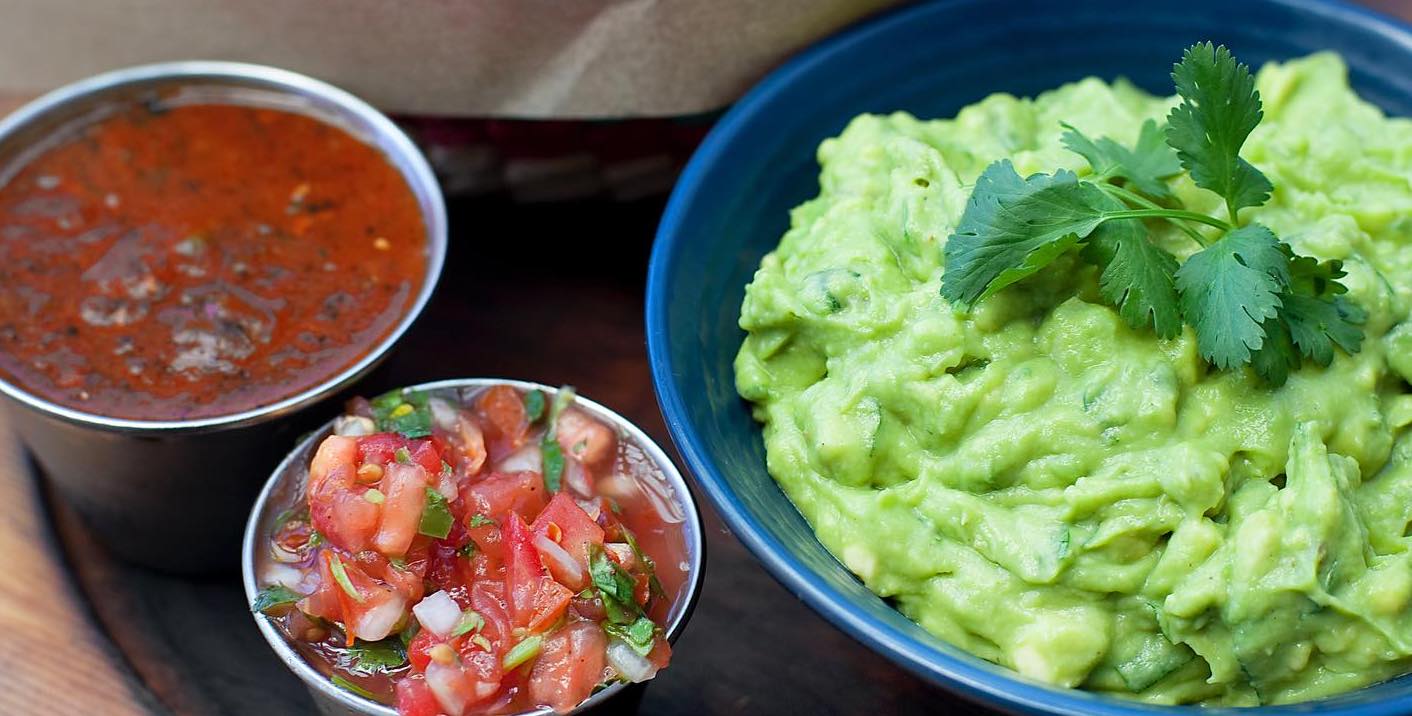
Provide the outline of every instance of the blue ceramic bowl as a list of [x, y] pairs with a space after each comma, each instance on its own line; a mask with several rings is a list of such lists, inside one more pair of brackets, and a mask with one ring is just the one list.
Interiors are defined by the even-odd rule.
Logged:
[[[996, 90], [1027, 96], [1091, 74], [1110, 79], [1123, 75], [1157, 94], [1171, 93], [1170, 67], [1185, 46], [1204, 38], [1229, 45], [1241, 59], [1254, 65], [1332, 48], [1350, 64], [1354, 89], [1392, 114], [1412, 116], [1412, 34], [1406, 26], [1349, 5], [1318, 0], [1021, 0], [1002, 3], [960, 0], [910, 7], [863, 24], [812, 47], [772, 73], [723, 117], [696, 153], [676, 187], [662, 221], [651, 262], [647, 298], [647, 334], [655, 386], [672, 436], [690, 469], [736, 535], [785, 586], [845, 632], [907, 669], [968, 698], [1015, 713], [1099, 716], [1193, 713], [1190, 707], [1155, 707], [1084, 692], [1047, 687], [962, 652], [929, 635], [867, 590], [827, 552], [766, 472], [760, 432], [734, 388], [732, 361], [744, 335], [736, 324], [744, 289], [762, 257], [785, 233], [789, 209], [817, 194], [816, 146], [858, 113], [906, 110], [923, 117], [947, 117]], [[1404, 678], [1332, 699], [1295, 706], [1205, 711], [1209, 713], [1310, 713], [1373, 716], [1412, 715], [1412, 678]]]

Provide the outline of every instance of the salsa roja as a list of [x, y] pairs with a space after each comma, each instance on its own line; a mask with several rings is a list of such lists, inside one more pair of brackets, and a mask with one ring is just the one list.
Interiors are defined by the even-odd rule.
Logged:
[[393, 330], [414, 302], [427, 266], [427, 241], [419, 203], [399, 171], [376, 149], [328, 122], [288, 111], [230, 104], [147, 105], [125, 108], [66, 131], [21, 166], [0, 167], [0, 376], [39, 397], [87, 413], [128, 419], [179, 420], [234, 414], [279, 401], [315, 386], [358, 361]]

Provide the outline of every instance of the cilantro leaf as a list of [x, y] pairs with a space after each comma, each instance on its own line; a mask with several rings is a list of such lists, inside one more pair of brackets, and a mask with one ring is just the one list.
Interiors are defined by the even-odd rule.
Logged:
[[449, 534], [454, 520], [449, 509], [446, 498], [433, 488], [427, 487], [425, 501], [418, 528], [418, 533], [439, 539], [443, 539]]
[[1281, 317], [1287, 325], [1292, 341], [1302, 354], [1322, 366], [1327, 366], [1332, 362], [1334, 345], [1351, 354], [1360, 351], [1364, 333], [1359, 326], [1366, 318], [1366, 312], [1343, 297], [1324, 299], [1298, 294], [1287, 294], [1282, 297]]
[[951, 302], [970, 306], [1007, 286], [1032, 275], [1085, 238], [1106, 219], [1102, 209], [1110, 199], [1093, 184], [1078, 181], [1076, 174], [1061, 170], [1052, 175], [1037, 174], [1022, 180], [1008, 159], [992, 163], [978, 179], [959, 224], [945, 245], [945, 271], [942, 278], [941, 295]]
[[527, 420], [531, 423], [535, 423], [544, 415], [546, 404], [544, 393], [538, 389], [534, 389], [524, 394], [523, 399]]
[[657, 626], [649, 617], [641, 616], [634, 621], [627, 625], [609, 623], [604, 625], [604, 631], [609, 635], [620, 639], [641, 655], [646, 656], [654, 648]]
[[1273, 188], [1268, 179], [1257, 169], [1238, 155], [1243, 143], [1263, 117], [1260, 98], [1248, 66], [1237, 62], [1226, 47], [1206, 42], [1189, 47], [1171, 74], [1182, 101], [1168, 116], [1167, 141], [1177, 152], [1183, 167], [1187, 169], [1197, 185], [1224, 197], [1233, 222], [1239, 208], [1261, 205], [1267, 201]]
[[1256, 373], [1271, 385], [1277, 387], [1283, 385], [1291, 372], [1299, 368], [1301, 359], [1292, 342], [1289, 331], [1284, 321], [1279, 316], [1261, 322], [1265, 337], [1260, 348], [1252, 353], [1251, 364]]
[[550, 407], [547, 420], [548, 425], [541, 442], [543, 480], [548, 491], [554, 493], [560, 490], [562, 477], [565, 467], [565, 459], [562, 448], [557, 439], [557, 424], [559, 416], [572, 404], [576, 397], [576, 390], [571, 386], [562, 386], [557, 392]]
[[640, 614], [641, 610], [633, 598], [634, 583], [631, 577], [619, 566], [611, 560], [601, 548], [595, 548], [590, 556], [590, 578], [599, 594], [610, 622], [620, 624], [632, 623]]
[[354, 646], [343, 650], [338, 666], [353, 674], [369, 675], [396, 669], [408, 662], [405, 647], [399, 636], [393, 636], [376, 642], [357, 640]]
[[268, 585], [261, 589], [251, 607], [252, 611], [272, 615], [276, 615], [286, 610], [304, 596], [282, 585]]
[[408, 438], [419, 438], [431, 435], [431, 413], [427, 395], [422, 392], [405, 392], [399, 389], [388, 392], [373, 399], [370, 403], [376, 428], [382, 432], [397, 432]]
[[1249, 362], [1252, 352], [1261, 348], [1266, 334], [1261, 323], [1277, 316], [1281, 293], [1289, 285], [1289, 258], [1281, 243], [1269, 229], [1256, 223], [1231, 231], [1218, 241], [1189, 257], [1175, 275], [1183, 316], [1195, 328], [1200, 355], [1218, 368], [1228, 368]]
[[1112, 305], [1118, 307], [1120, 316], [1135, 330], [1151, 326], [1157, 335], [1164, 338], [1174, 338], [1182, 332], [1182, 322], [1174, 275], [1177, 269], [1177, 260], [1168, 252], [1150, 242], [1144, 227], [1140, 222], [1125, 221], [1105, 224], [1092, 234], [1081, 255], [1102, 269], [1100, 276], [1100, 294]]
[[1174, 150], [1166, 143], [1163, 130], [1151, 118], [1142, 125], [1135, 149], [1131, 150], [1106, 136], [1092, 141], [1078, 129], [1066, 123], [1062, 123], [1066, 130], [1061, 140], [1066, 148], [1084, 157], [1098, 177], [1120, 177], [1126, 179], [1132, 187], [1152, 198], [1169, 199], [1173, 195], [1163, 180], [1182, 172], [1182, 166]]

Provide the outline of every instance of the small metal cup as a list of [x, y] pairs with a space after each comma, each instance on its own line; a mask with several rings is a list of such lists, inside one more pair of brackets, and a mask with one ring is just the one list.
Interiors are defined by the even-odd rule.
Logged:
[[299, 432], [300, 412], [355, 382], [381, 360], [426, 305], [441, 272], [447, 245], [445, 209], [441, 192], [428, 163], [409, 138], [386, 117], [361, 100], [331, 85], [288, 71], [251, 64], [203, 61], [154, 64], [109, 72], [63, 87], [37, 99], [0, 121], [0, 186], [58, 132], [142, 101], [236, 103], [301, 113], [326, 122], [377, 148], [401, 174], [420, 204], [428, 251], [425, 277], [413, 303], [392, 332], [356, 363], [314, 387], [266, 406], [235, 414], [189, 420], [157, 421], [105, 417], [52, 403], [5, 379], [0, 384], [13, 426], [61, 497], [72, 504], [110, 550], [129, 561], [172, 571], [210, 571], [232, 567], [241, 521], [258, 485], [255, 476], [265, 474], [276, 456]]
[[[660, 469], [684, 518], [681, 524], [688, 555], [688, 568], [685, 582], [667, 617], [666, 637], [673, 642], [679, 636], [695, 604], [704, 574], [704, 531], [701, 518], [683, 476], [665, 452], [638, 427], [620, 415], [588, 399], [578, 396], [573, 404], [633, 439]], [[308, 475], [308, 464], [319, 443], [332, 432], [333, 420], [302, 441], [275, 470], [256, 501], [245, 530], [242, 558], [242, 574], [248, 602], [253, 603], [259, 591], [257, 577], [260, 567], [271, 558], [268, 540], [280, 516], [303, 501]], [[335, 686], [328, 677], [306, 661], [274, 624], [262, 614], [253, 614], [260, 631], [283, 663], [307, 685], [321, 713], [327, 716], [396, 716], [395, 709]], [[595, 694], [575, 708], [572, 714], [587, 714], [610, 710], [604, 702], [617, 696], [610, 709], [618, 714], [630, 699], [640, 698], [642, 685], [617, 683]], [[412, 390], [472, 389], [507, 384], [524, 391], [537, 389], [552, 397], [558, 389], [530, 382], [498, 379], [457, 379], [411, 386]], [[520, 715], [554, 713], [548, 708]]]

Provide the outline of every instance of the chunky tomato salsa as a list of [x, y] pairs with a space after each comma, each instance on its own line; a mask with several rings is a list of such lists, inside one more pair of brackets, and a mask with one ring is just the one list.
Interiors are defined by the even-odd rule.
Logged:
[[572, 388], [552, 395], [500, 385], [466, 392], [393, 392], [368, 402], [357, 399], [315, 451], [309, 464], [303, 503], [278, 519], [260, 575], [263, 586], [253, 607], [274, 619], [289, 639], [340, 687], [396, 706], [402, 716], [518, 713], [545, 706], [564, 713], [612, 682], [644, 682], [667, 664], [671, 652], [663, 628], [688, 571], [681, 510], [653, 462], [639, 446], [575, 404]]
[[400, 173], [375, 149], [339, 128], [306, 116], [277, 110], [233, 105], [148, 105], [131, 107], [61, 134], [24, 165], [0, 168], [0, 376], [45, 399], [89, 413], [136, 419], [187, 419], [236, 413], [278, 401], [319, 384], [360, 359], [393, 329], [415, 300], [426, 269], [427, 248], [419, 204]]

